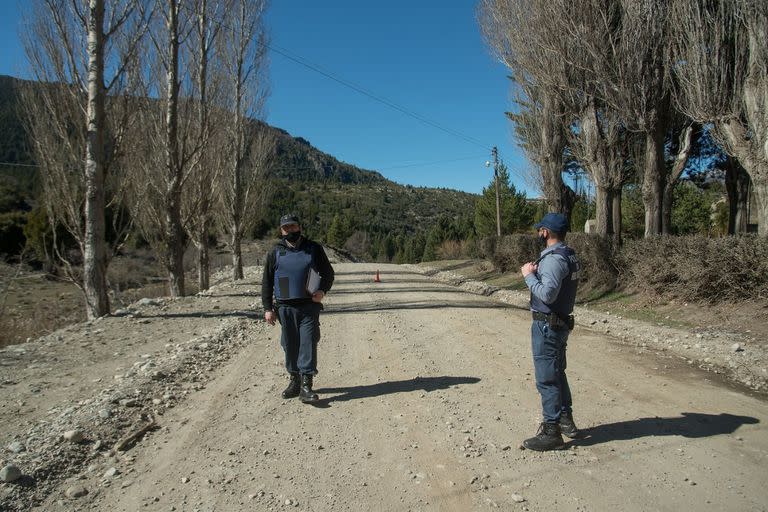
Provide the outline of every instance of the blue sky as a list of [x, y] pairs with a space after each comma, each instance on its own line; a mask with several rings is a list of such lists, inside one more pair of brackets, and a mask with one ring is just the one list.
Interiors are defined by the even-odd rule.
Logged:
[[[510, 84], [504, 67], [493, 59], [482, 40], [475, 16], [476, 1], [464, 0], [394, 0], [379, 3], [344, 0], [273, 0], [268, 16], [272, 45], [330, 74], [444, 128], [480, 141], [473, 143], [422, 122], [351, 89], [276, 52], [270, 54], [271, 95], [268, 103], [267, 122], [309, 140], [313, 145], [343, 161], [378, 172], [399, 183], [433, 187], [444, 187], [478, 193], [490, 182], [493, 172], [484, 165], [490, 158], [489, 148], [495, 144], [510, 170], [515, 187], [536, 195], [517, 174], [523, 174], [529, 165], [511, 138], [511, 126], [502, 113], [510, 108]], [[17, 36], [23, 10], [15, 0], [0, 0], [0, 74], [25, 77], [27, 65]]]

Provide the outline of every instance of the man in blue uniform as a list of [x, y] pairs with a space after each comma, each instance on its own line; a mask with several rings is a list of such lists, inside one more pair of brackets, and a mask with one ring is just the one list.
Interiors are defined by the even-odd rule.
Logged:
[[334, 280], [334, 271], [321, 245], [303, 236], [298, 218], [294, 215], [289, 214], [281, 217], [280, 222], [281, 240], [266, 254], [261, 293], [265, 321], [272, 325], [278, 320], [282, 327], [281, 342], [285, 355], [285, 364], [290, 377], [289, 385], [282, 393], [283, 398], [299, 397], [303, 403], [317, 402], [318, 396], [312, 389], [314, 376], [317, 372], [317, 345], [320, 338], [319, 319], [323, 298], [331, 288]]
[[572, 398], [566, 375], [566, 349], [569, 332], [573, 327], [573, 310], [581, 266], [573, 250], [564, 243], [568, 222], [564, 215], [557, 213], [547, 213], [536, 226], [539, 238], [546, 246], [537, 261], [527, 263], [520, 268], [531, 294], [532, 328], [532, 348], [536, 385], [541, 397], [543, 413], [543, 420], [536, 435], [522, 442], [526, 448], [538, 451], [561, 449], [565, 447], [561, 434], [571, 438], [577, 437], [578, 433], [572, 414]]

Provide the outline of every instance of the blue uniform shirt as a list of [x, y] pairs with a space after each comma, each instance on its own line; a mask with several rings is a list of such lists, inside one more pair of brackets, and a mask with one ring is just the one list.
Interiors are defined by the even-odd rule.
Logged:
[[[573, 266], [562, 252], [566, 251], [573, 255], [572, 251], [562, 242], [557, 243], [543, 250], [540, 254], [537, 272], [532, 273], [525, 277], [525, 281], [532, 294], [532, 310], [547, 313], [554, 311], [562, 315], [570, 314], [573, 309], [573, 302], [575, 298], [575, 285], [577, 284], [579, 267], [578, 260], [573, 256]], [[569, 289], [564, 291], [563, 296], [559, 298], [565, 279], [571, 274], [571, 280], [564, 285]], [[535, 303], [540, 307], [534, 307]]]

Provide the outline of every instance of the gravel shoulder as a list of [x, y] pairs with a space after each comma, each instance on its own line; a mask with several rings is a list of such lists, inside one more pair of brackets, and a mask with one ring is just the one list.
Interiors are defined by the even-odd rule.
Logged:
[[[601, 333], [614, 340], [654, 354], [658, 356], [677, 359], [688, 365], [710, 372], [714, 380], [724, 380], [745, 392], [756, 392], [762, 396], [768, 396], [768, 342], [750, 331], [738, 332], [722, 328], [676, 328], [624, 317], [597, 307], [577, 306], [574, 312], [577, 326]], [[451, 284], [467, 291], [491, 297], [499, 301], [526, 309], [530, 306], [528, 292], [506, 290], [467, 277], [459, 270], [444, 270], [428, 264], [408, 266], [438, 281]]]
[[[3, 464], [16, 464], [25, 476], [15, 482], [0, 484], [0, 510], [362, 510], [575, 510], [765, 510], [768, 496], [763, 477], [768, 455], [768, 405], [761, 394], [725, 385], [718, 376], [650, 344], [616, 343], [614, 319], [576, 328], [569, 343], [569, 375], [574, 392], [576, 420], [585, 433], [562, 452], [537, 454], [518, 447], [536, 429], [539, 408], [530, 358], [529, 318], [525, 307], [470, 283], [450, 284], [450, 277], [407, 266], [339, 263], [337, 280], [323, 312], [317, 389], [323, 399], [317, 408], [278, 397], [286, 382], [277, 327], [265, 326], [257, 312], [259, 267], [246, 268], [246, 280], [233, 284], [222, 282], [203, 296], [137, 303], [122, 316], [74, 326], [37, 341], [1, 350], [2, 378], [2, 447], [20, 443], [25, 451], [3, 453]], [[143, 429], [147, 430], [117, 451], [114, 445]], [[80, 430], [83, 441], [67, 441], [64, 433]], [[382, 283], [371, 280], [380, 269]]]

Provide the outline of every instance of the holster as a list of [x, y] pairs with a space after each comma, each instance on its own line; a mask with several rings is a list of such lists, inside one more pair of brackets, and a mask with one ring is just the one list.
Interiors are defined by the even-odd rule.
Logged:
[[549, 327], [555, 330], [562, 330], [564, 329], [573, 330], [575, 324], [574, 315], [569, 315], [566, 317], [562, 317], [554, 313], [546, 314], [534, 311], [532, 316], [534, 320], [546, 321], [548, 323]]

